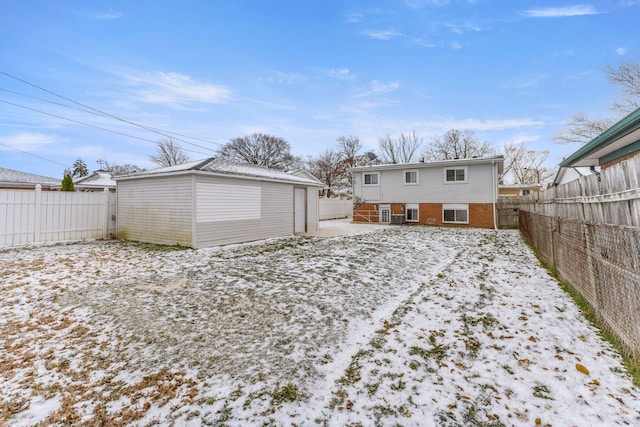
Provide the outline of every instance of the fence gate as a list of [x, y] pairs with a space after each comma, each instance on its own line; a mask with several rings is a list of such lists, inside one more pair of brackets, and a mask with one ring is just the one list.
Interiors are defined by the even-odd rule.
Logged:
[[519, 227], [519, 211], [520, 201], [516, 199], [499, 199], [496, 206], [498, 223], [498, 228], [503, 229], [510, 229]]

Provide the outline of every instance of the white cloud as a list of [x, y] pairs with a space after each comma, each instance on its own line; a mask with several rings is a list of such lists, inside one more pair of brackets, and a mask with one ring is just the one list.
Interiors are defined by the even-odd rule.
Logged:
[[345, 80], [350, 80], [356, 78], [356, 77], [357, 76], [350, 72], [350, 70], [346, 68], [343, 68], [339, 69], [330, 69], [328, 72], [329, 76], [333, 78]]
[[387, 83], [376, 80], [373, 80], [370, 85], [371, 92], [375, 94], [380, 94], [392, 92], [399, 88], [399, 84], [397, 81], [387, 82]]
[[413, 40], [416, 45], [417, 45], [425, 47], [436, 47], [436, 44], [427, 40], [426, 38], [416, 38]]
[[620, 47], [616, 49], [616, 53], [621, 56], [625, 55], [628, 51], [628, 49], [623, 47]]
[[519, 80], [514, 80], [507, 82], [502, 85], [503, 88], [511, 88], [522, 89], [534, 86], [546, 79], [546, 75], [540, 74], [525, 79]]
[[294, 83], [300, 81], [304, 79], [304, 75], [297, 73], [288, 73], [277, 71], [271, 76], [266, 78], [265, 80], [271, 83], [288, 84]]
[[483, 30], [479, 25], [468, 23], [459, 24], [445, 23], [445, 26], [450, 29], [450, 31], [456, 34], [461, 35], [467, 32], [471, 31], [475, 32], [479, 32]]
[[399, 32], [392, 30], [370, 30], [363, 33], [370, 38], [381, 40], [388, 40], [392, 38], [403, 36], [403, 34]]
[[196, 81], [186, 75], [180, 73], [159, 71], [151, 73], [130, 73], [124, 76], [128, 85], [135, 87], [138, 99], [144, 102], [166, 104], [178, 106], [183, 106], [190, 103], [222, 103], [228, 100], [231, 94], [230, 90], [224, 87]]
[[544, 8], [525, 10], [521, 14], [528, 17], [539, 18], [547, 18], [568, 17], [598, 14], [597, 10], [591, 5], [575, 5], [573, 6]]
[[76, 12], [78, 15], [86, 17], [97, 20], [115, 20], [120, 19], [125, 15], [121, 12], [110, 9], [106, 12], [94, 11], [80, 11]]
[[450, 0], [405, 0], [406, 6], [413, 9], [417, 9], [422, 8], [429, 5], [438, 6], [443, 6], [448, 4]]
[[461, 43], [457, 42], [450, 42], [449, 45], [449, 47], [455, 50], [462, 49], [463, 47], [463, 45]]
[[445, 119], [421, 123], [420, 125], [426, 128], [439, 132], [445, 132], [451, 129], [468, 129], [476, 131], [498, 131], [510, 129], [539, 126], [544, 125], [544, 122], [527, 118], [523, 119], [508, 119], [482, 120], [469, 118], [460, 120]]
[[379, 95], [389, 93], [397, 90], [400, 86], [399, 82], [395, 81], [388, 82], [384, 82], [377, 80], [371, 80], [370, 84], [368, 89], [360, 93], [355, 95], [355, 97], [362, 97], [374, 95]]
[[12, 135], [0, 137], [0, 150], [11, 150], [11, 148], [23, 151], [31, 152], [34, 151], [40, 151], [57, 144], [61, 142], [57, 137], [40, 133], [22, 132]]

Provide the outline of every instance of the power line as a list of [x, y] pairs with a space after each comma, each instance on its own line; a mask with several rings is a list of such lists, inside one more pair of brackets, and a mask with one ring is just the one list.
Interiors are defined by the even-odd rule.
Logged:
[[[79, 110], [80, 111], [86, 112], [103, 116], [129, 124], [161, 135], [170, 138], [207, 150], [211, 149], [188, 141], [181, 138], [187, 138], [221, 146], [225, 144], [189, 136], [174, 132], [167, 131], [130, 121], [79, 102], [72, 99], [56, 93], [40, 86], [0, 70], [0, 74], [16, 80], [50, 94], [70, 102], [88, 109], [92, 111], [83, 110]], [[44, 100], [43, 101], [78, 110], [73, 107], [63, 104], [56, 103], [52, 101]], [[3, 90], [17, 94], [23, 95], [19, 93], [2, 89]], [[178, 138], [170, 136], [170, 134], [178, 136]], [[100, 129], [106, 130], [107, 129], [97, 127]], [[33, 97], [31, 97], [37, 99], [39, 98]], [[29, 95], [24, 95], [30, 97]]]
[[[22, 108], [50, 116], [69, 121], [86, 126], [91, 127], [113, 133], [148, 142], [156, 143], [156, 141], [136, 136], [113, 130], [94, 125], [73, 119], [65, 117], [51, 113], [46, 112], [19, 104], [14, 103], [0, 99], [0, 102]], [[209, 149], [205, 147], [201, 147], [201, 148]]]
[[16, 151], [35, 157], [48, 162], [62, 166], [66, 168], [69, 166], [59, 162], [45, 158], [41, 156], [25, 151], [1, 142], [0, 141], [0, 145], [2, 145]]

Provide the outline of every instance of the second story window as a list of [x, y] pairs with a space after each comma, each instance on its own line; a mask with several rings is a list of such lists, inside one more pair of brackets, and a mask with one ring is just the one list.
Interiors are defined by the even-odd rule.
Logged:
[[445, 183], [462, 183], [467, 182], [467, 170], [466, 166], [461, 168], [445, 168]]
[[418, 171], [416, 170], [406, 170], [408, 171], [404, 171], [404, 184], [418, 184]]
[[363, 176], [364, 185], [379, 185], [379, 174], [380, 173], [377, 172], [373, 173], [364, 173]]

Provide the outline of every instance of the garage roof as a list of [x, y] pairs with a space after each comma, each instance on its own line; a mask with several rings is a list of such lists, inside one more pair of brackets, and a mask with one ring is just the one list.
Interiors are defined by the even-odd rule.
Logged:
[[246, 179], [281, 182], [322, 187], [324, 184], [320, 181], [293, 175], [283, 171], [251, 165], [239, 164], [213, 158], [190, 162], [179, 165], [160, 168], [147, 171], [143, 171], [128, 175], [113, 177], [116, 181], [136, 179], [160, 176], [168, 176], [195, 173], [208, 175], [236, 177]]

